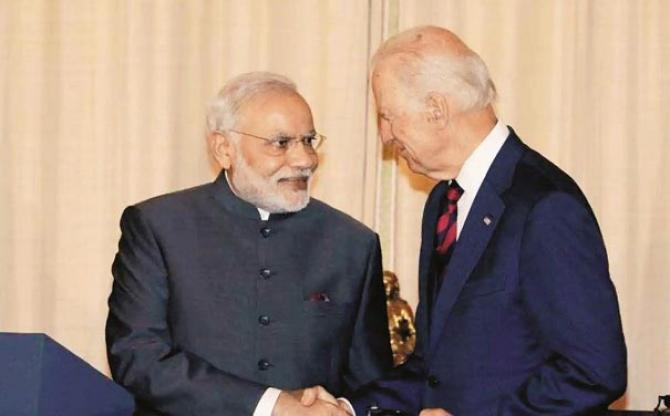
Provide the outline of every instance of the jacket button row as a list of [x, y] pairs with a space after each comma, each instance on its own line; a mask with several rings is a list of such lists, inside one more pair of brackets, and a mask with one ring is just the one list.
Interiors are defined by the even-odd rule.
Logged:
[[259, 370], [264, 371], [268, 370], [272, 365], [270, 362], [264, 359], [260, 359], [257, 364]]
[[265, 238], [269, 237], [269, 236], [271, 232], [271, 228], [265, 227], [263, 228], [261, 228], [260, 231], [261, 235]]
[[260, 270], [260, 276], [265, 279], [269, 279], [270, 278], [272, 273], [270, 269], [265, 268]]

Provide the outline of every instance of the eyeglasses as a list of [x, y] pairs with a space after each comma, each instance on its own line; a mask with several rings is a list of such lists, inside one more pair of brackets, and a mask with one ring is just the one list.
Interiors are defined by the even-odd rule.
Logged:
[[268, 153], [277, 156], [283, 155], [290, 149], [295, 147], [298, 143], [302, 143], [305, 150], [310, 153], [315, 153], [316, 149], [326, 140], [326, 136], [316, 133], [311, 133], [300, 137], [296, 137], [280, 135], [274, 138], [268, 138], [244, 132], [229, 129], [228, 131], [239, 134], [262, 140], [266, 142]]

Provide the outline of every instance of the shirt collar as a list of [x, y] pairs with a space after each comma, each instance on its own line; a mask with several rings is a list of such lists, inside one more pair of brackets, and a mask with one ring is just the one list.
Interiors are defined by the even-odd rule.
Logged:
[[456, 179], [456, 180], [464, 192], [473, 196], [477, 193], [492, 163], [505, 141], [509, 133], [508, 127], [499, 120], [494, 127], [479, 145], [475, 149], [471, 155], [465, 161]]

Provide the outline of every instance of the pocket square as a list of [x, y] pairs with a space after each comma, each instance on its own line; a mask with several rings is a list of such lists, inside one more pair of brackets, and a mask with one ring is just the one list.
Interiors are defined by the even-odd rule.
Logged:
[[309, 301], [317, 303], [322, 302], [330, 302], [330, 298], [329, 298], [328, 294], [321, 292], [314, 292], [316, 293], [312, 293], [309, 297]]

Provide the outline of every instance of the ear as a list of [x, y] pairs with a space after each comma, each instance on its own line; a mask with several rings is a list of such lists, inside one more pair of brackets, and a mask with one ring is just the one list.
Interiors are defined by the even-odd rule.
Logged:
[[227, 170], [231, 167], [234, 156], [235, 149], [231, 142], [230, 138], [226, 137], [222, 132], [212, 132], [208, 134], [207, 138], [209, 150], [211, 154], [221, 167], [222, 169]]
[[427, 115], [427, 120], [432, 123], [435, 123], [439, 127], [443, 127], [447, 125], [450, 117], [450, 108], [449, 103], [445, 96], [438, 93], [432, 92], [428, 94], [426, 99]]

